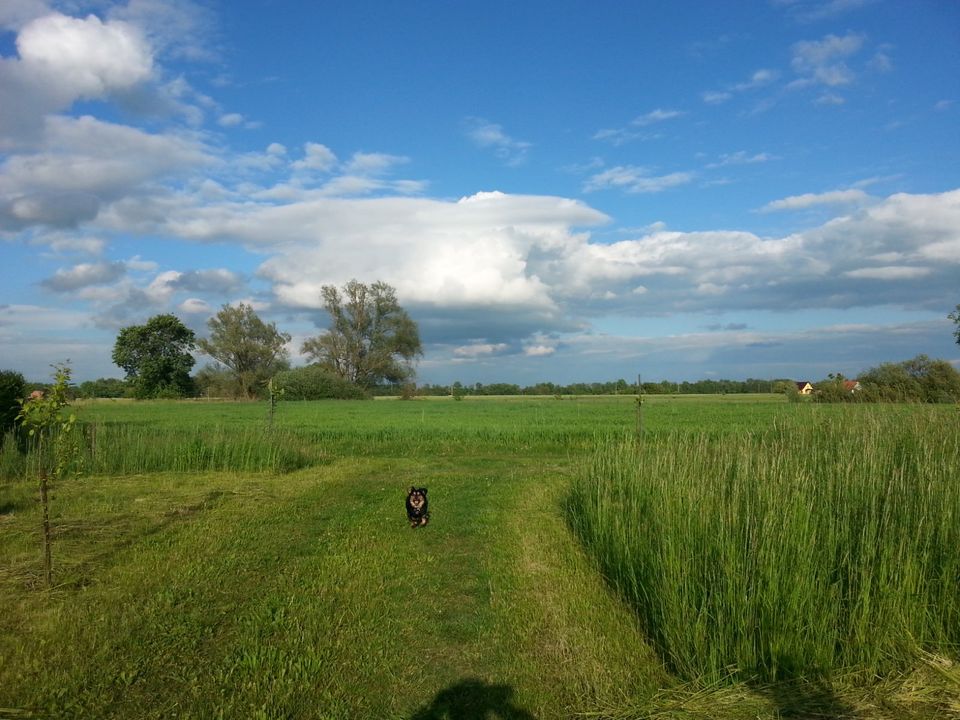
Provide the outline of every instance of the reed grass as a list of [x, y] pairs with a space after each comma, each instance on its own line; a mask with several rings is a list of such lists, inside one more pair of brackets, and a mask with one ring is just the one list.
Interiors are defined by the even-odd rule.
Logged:
[[633, 606], [664, 660], [684, 678], [773, 680], [825, 676], [839, 670], [881, 674], [911, 666], [925, 650], [957, 657], [960, 627], [960, 424], [955, 416], [917, 411], [907, 418], [858, 412], [854, 423], [839, 415], [802, 415], [779, 419], [770, 430], [725, 435], [669, 431], [641, 441], [606, 440], [583, 468], [567, 502], [568, 520], [609, 580]]

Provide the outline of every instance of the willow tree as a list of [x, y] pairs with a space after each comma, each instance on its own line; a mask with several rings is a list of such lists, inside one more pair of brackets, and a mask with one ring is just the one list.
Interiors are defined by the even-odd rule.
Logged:
[[306, 340], [300, 350], [313, 361], [362, 388], [370, 388], [383, 382], [398, 383], [410, 380], [414, 374], [413, 362], [423, 353], [417, 325], [399, 304], [393, 287], [381, 281], [368, 285], [351, 279], [341, 290], [334, 286], [322, 286], [323, 304], [331, 319], [331, 324], [327, 332]]
[[291, 335], [279, 331], [274, 323], [265, 323], [249, 304], [241, 303], [236, 306], [224, 305], [218, 313], [208, 321], [211, 337], [198, 340], [198, 348], [229, 369], [234, 381], [237, 395], [246, 398], [254, 398], [259, 388], [263, 388], [274, 374], [289, 367], [288, 354], [285, 346], [291, 339]]

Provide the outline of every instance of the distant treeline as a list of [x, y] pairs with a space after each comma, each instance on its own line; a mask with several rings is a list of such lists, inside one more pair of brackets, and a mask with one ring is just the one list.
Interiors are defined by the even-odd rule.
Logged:
[[[791, 379], [770, 379], [674, 381], [644, 382], [640, 388], [641, 393], [651, 395], [692, 394], [730, 394], [773, 393], [786, 395], [790, 400], [822, 402], [960, 402], [960, 373], [947, 361], [920, 355], [910, 360], [898, 363], [884, 363], [861, 373], [858, 382], [838, 374], [812, 383], [813, 391], [808, 395], [799, 394], [797, 382]], [[614, 381], [564, 384], [545, 382], [524, 386], [512, 383], [395, 384], [375, 386], [368, 392], [316, 364], [282, 371], [274, 376], [272, 385], [276, 400], [359, 399], [375, 396], [395, 396], [405, 398], [417, 396], [451, 396], [456, 399], [472, 396], [544, 396], [635, 395], [639, 386], [622, 378]], [[227, 374], [206, 368], [191, 378], [194, 397], [219, 398], [238, 398]], [[125, 381], [113, 377], [83, 382], [71, 389], [74, 398], [110, 398], [133, 397], [133, 387]], [[7, 371], [3, 374], [18, 381], [2, 383], [5, 395], [13, 397], [44, 387], [40, 384], [24, 382], [20, 374]], [[269, 386], [256, 388], [261, 398], [269, 397]]]
[[[451, 385], [435, 384], [424, 384], [417, 387], [416, 394], [423, 396], [508, 396], [517, 395], [540, 396], [569, 395], [616, 395], [637, 394], [638, 387], [636, 382], [630, 383], [623, 378], [615, 381], [563, 384], [544, 382], [526, 386], [509, 383], [478, 383], [467, 385], [457, 382]], [[734, 394], [782, 392], [786, 387], [795, 384], [789, 380], [764, 380], [751, 378], [743, 381], [729, 380], [708, 380], [675, 382], [667, 381], [642, 383], [642, 392], [646, 394]], [[390, 385], [376, 388], [375, 395], [400, 395], [403, 387]]]

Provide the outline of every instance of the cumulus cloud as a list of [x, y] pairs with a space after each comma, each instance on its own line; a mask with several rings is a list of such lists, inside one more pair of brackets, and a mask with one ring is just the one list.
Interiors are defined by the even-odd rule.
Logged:
[[0, 149], [16, 147], [33, 140], [44, 115], [65, 109], [80, 99], [99, 99], [131, 90], [151, 80], [154, 73], [153, 52], [139, 28], [124, 21], [104, 21], [93, 15], [78, 19], [58, 13], [49, 13], [32, 19], [20, 28], [16, 41], [18, 57], [0, 59], [0, 96], [18, 100], [0, 104]]
[[820, 226], [781, 237], [763, 237], [744, 231], [680, 232], [656, 224], [632, 239], [597, 243], [585, 230], [608, 219], [583, 203], [561, 198], [482, 193], [456, 201], [395, 197], [368, 199], [316, 198], [273, 207], [231, 203], [189, 209], [170, 219], [164, 231], [185, 239], [215, 241], [230, 238], [269, 256], [256, 274], [272, 288], [277, 304], [321, 315], [320, 287], [358, 277], [383, 279], [393, 285], [432, 338], [447, 337], [454, 347], [515, 342], [536, 332], [571, 332], [592, 316], [612, 312], [633, 315], [725, 309], [834, 308], [893, 303], [922, 308], [946, 301], [955, 288], [956, 265], [960, 263], [960, 191], [935, 195], [897, 195], [863, 204], [863, 194], [798, 196], [780, 201], [782, 208], [801, 208], [830, 200], [853, 210]]

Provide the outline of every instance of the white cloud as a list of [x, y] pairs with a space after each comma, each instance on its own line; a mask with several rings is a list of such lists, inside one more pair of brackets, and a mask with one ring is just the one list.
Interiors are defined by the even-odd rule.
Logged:
[[645, 127], [657, 123], [683, 116], [685, 113], [678, 110], [665, 110], [661, 108], [656, 109], [634, 119], [631, 124], [638, 127]]
[[71, 227], [94, 218], [106, 203], [140, 192], [147, 186], [164, 178], [175, 177], [191, 170], [214, 163], [214, 158], [205, 147], [194, 138], [170, 134], [152, 134], [127, 126], [106, 123], [88, 116], [77, 118], [49, 116], [43, 125], [39, 148], [34, 152], [10, 155], [0, 166], [0, 225], [15, 228], [44, 224], [61, 227]]
[[99, 98], [114, 90], [129, 88], [150, 78], [153, 70], [152, 54], [141, 32], [134, 26], [122, 21], [103, 22], [93, 14], [82, 19], [57, 14], [51, 14], [32, 21], [23, 28], [17, 38], [17, 49], [23, 64], [47, 82], [59, 85], [72, 98]]
[[721, 104], [731, 99], [734, 95], [730, 92], [724, 91], [706, 91], [700, 94], [705, 104]]
[[809, 193], [785, 198], [773, 201], [762, 207], [760, 211], [798, 210], [820, 205], [855, 204], [863, 203], [869, 200], [870, 196], [862, 190], [856, 189], [849, 189], [818, 193]]
[[18, 57], [0, 57], [0, 97], [17, 98], [17, 102], [0, 102], [0, 150], [32, 145], [43, 128], [44, 116], [70, 107], [78, 99], [92, 100], [134, 95], [136, 90], [154, 78], [153, 53], [139, 28], [122, 21], [103, 21], [93, 15], [80, 19], [53, 12], [32, 19], [20, 28], [16, 40]]
[[814, 102], [817, 105], [831, 105], [835, 106], [845, 104], [845, 100], [844, 98], [833, 93], [825, 93], [817, 98]]
[[516, 166], [525, 162], [528, 150], [532, 147], [531, 143], [513, 138], [504, 132], [500, 124], [493, 123], [481, 118], [470, 117], [464, 121], [466, 135], [473, 143], [482, 148], [492, 148], [499, 159], [509, 166]]
[[52, 276], [41, 282], [43, 286], [55, 292], [67, 292], [77, 290], [87, 286], [109, 284], [123, 276], [127, 270], [123, 262], [100, 262], [98, 263], [80, 263], [66, 270], [60, 269]]
[[470, 359], [500, 354], [507, 350], [509, 346], [505, 343], [475, 343], [454, 348], [453, 353], [454, 357]]
[[210, 315], [214, 313], [212, 306], [204, 300], [196, 298], [188, 298], [177, 306], [179, 311], [188, 314]]
[[591, 139], [607, 141], [615, 146], [619, 146], [631, 141], [639, 139], [649, 140], [656, 139], [662, 136], [648, 131], [637, 130], [637, 128], [644, 128], [685, 115], [683, 111], [658, 108], [643, 115], [634, 118], [626, 128], [607, 128], [598, 130]]
[[882, 266], [880, 267], [860, 268], [842, 273], [846, 277], [861, 279], [894, 280], [906, 280], [915, 279], [927, 276], [932, 273], [932, 269], [928, 267], [894, 266]]
[[801, 82], [793, 86], [798, 87], [804, 84], [821, 84], [831, 87], [849, 84], [854, 80], [854, 73], [845, 63], [845, 59], [857, 53], [863, 45], [865, 37], [851, 32], [842, 37], [830, 34], [818, 41], [801, 41], [793, 45], [791, 66], [796, 73], [801, 76]]
[[524, 355], [532, 357], [543, 357], [552, 355], [556, 352], [556, 348], [557, 347], [537, 344], [539, 345], [529, 345], [524, 348]]
[[177, 59], [192, 61], [216, 61], [219, 55], [214, 38], [214, 21], [212, 12], [201, 4], [192, 0], [128, 0], [123, 4], [114, 5], [109, 11], [110, 19], [127, 21], [143, 29], [150, 42], [161, 54]]
[[598, 173], [588, 178], [583, 187], [584, 192], [592, 192], [605, 189], [621, 189], [629, 193], [654, 193], [691, 182], [695, 176], [693, 172], [676, 172], [658, 176], [651, 175], [647, 169], [633, 166], [617, 166]]
[[758, 164], [769, 162], [778, 159], [777, 156], [765, 152], [750, 154], [745, 151], [739, 151], [729, 154], [723, 154], [716, 162], [708, 164], [706, 167], [712, 169], [728, 166]]
[[742, 92], [765, 86], [776, 80], [779, 75], [776, 71], [769, 69], [759, 69], [752, 74], [750, 78], [746, 81], [734, 85], [730, 88], [736, 92]]
[[368, 153], [356, 152], [344, 168], [345, 174], [370, 175], [379, 175], [389, 170], [396, 165], [408, 162], [410, 158], [382, 153]]
[[221, 116], [217, 123], [223, 127], [235, 127], [244, 123], [244, 119], [243, 114], [235, 113], [229, 113]]
[[323, 173], [329, 172], [337, 165], [337, 156], [326, 146], [320, 143], [308, 142], [304, 146], [304, 157], [300, 160], [293, 162], [292, 167], [294, 170], [315, 171]]

